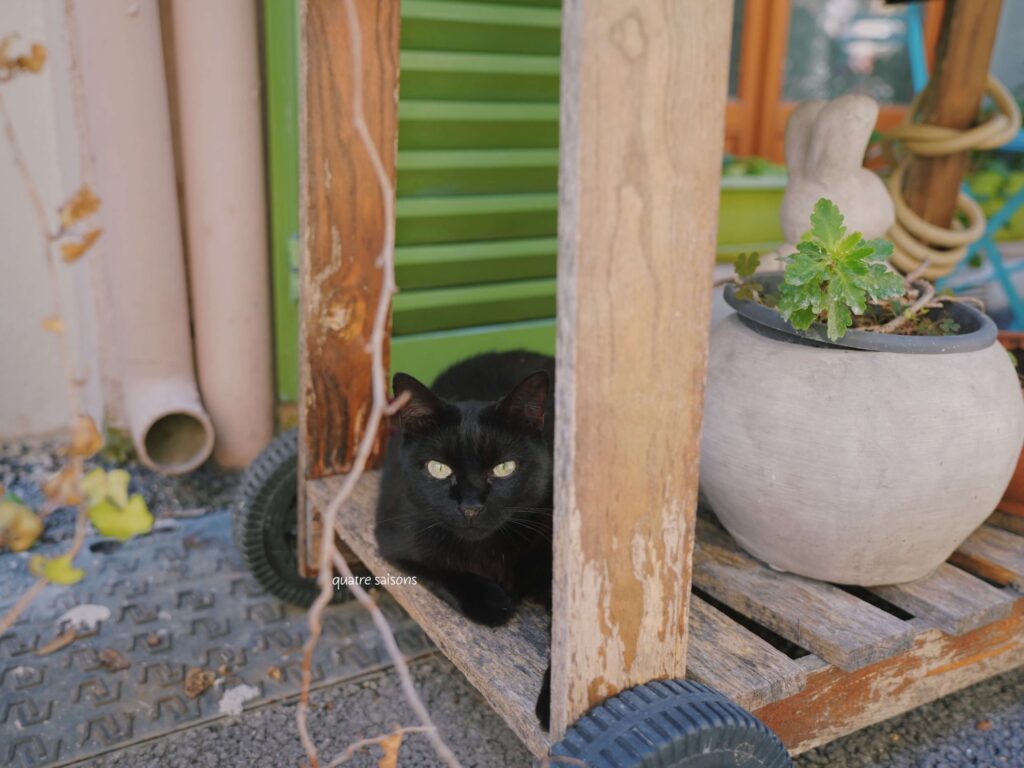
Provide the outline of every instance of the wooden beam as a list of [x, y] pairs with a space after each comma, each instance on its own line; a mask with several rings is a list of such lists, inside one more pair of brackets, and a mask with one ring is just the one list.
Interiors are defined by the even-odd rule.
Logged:
[[566, 0], [563, 12], [555, 485], [555, 580], [552, 663], [552, 736], [556, 738], [589, 707], [624, 688], [653, 679], [683, 677], [712, 267], [714, 262], [732, 4], [699, 0]]
[[941, 697], [992, 676], [1024, 665], [1024, 599], [1017, 599], [1010, 616], [960, 636], [948, 636], [938, 629], [925, 629], [916, 637], [914, 647], [906, 652], [853, 672], [844, 672], [812, 656], [799, 660], [810, 667], [806, 686], [802, 692], [754, 711], [755, 716], [775, 731], [794, 755]]
[[[301, 238], [303, 246], [300, 304], [300, 451], [304, 477], [311, 479], [348, 471], [371, 404], [371, 357], [367, 347], [383, 280], [376, 259], [383, 242], [385, 222], [378, 182], [370, 159], [352, 126], [353, 74], [345, 3], [334, 0], [304, 0], [301, 27]], [[393, 185], [395, 180], [399, 30], [399, 0], [356, 0], [362, 36], [362, 85], [365, 119]]]
[[[946, 0], [933, 72], [918, 114], [921, 120], [933, 125], [958, 129], [970, 128], [976, 121], [983, 96], [1001, 8], [1002, 0]], [[908, 167], [904, 182], [904, 195], [909, 207], [928, 222], [943, 227], [950, 227], [955, 213], [957, 196], [967, 167], [969, 152], [939, 157], [915, 157]]]

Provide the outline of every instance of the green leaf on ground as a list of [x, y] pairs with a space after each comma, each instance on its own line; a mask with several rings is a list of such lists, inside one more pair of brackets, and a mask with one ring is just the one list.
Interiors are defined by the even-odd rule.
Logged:
[[77, 583], [84, 577], [84, 570], [73, 566], [71, 558], [67, 555], [63, 555], [52, 558], [47, 558], [41, 555], [34, 555], [29, 562], [29, 570], [35, 575], [45, 579], [52, 583], [62, 585], [69, 585]]
[[122, 507], [116, 504], [108, 497], [88, 509], [88, 515], [91, 522], [101, 534], [123, 541], [151, 530], [154, 520], [141, 494], [133, 494]]
[[96, 468], [91, 471], [82, 479], [81, 486], [88, 500], [90, 506], [96, 506], [107, 498], [119, 507], [125, 507], [128, 502], [128, 488], [130, 480], [130, 475], [126, 470], [120, 469], [106, 471], [101, 468]]

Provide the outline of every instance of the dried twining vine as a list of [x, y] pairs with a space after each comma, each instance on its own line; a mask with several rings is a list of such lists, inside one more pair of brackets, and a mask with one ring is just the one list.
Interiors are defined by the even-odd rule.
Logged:
[[376, 263], [382, 274], [382, 283], [368, 350], [372, 358], [372, 403], [351, 469], [338, 492], [324, 511], [318, 563], [318, 581], [321, 591], [308, 612], [310, 636], [304, 646], [302, 669], [302, 689], [295, 717], [300, 738], [311, 767], [316, 768], [320, 765], [316, 747], [308, 732], [307, 719], [312, 671], [312, 657], [321, 634], [323, 612], [333, 596], [333, 574], [335, 568], [344, 577], [358, 602], [370, 613], [398, 674], [403, 694], [419, 722], [418, 726], [404, 727], [378, 737], [355, 742], [336, 759], [327, 764], [330, 768], [344, 763], [364, 746], [377, 745], [384, 751], [379, 763], [382, 768], [392, 768], [397, 765], [398, 754], [404, 735], [410, 733], [424, 733], [444, 765], [456, 768], [461, 764], [441, 738], [425, 706], [417, 693], [403, 653], [399, 648], [389, 624], [374, 600], [355, 580], [348, 564], [336, 546], [335, 536], [328, 533], [336, 530], [339, 511], [350, 497], [366, 467], [383, 419], [401, 407], [403, 400], [388, 403], [384, 350], [392, 297], [396, 289], [394, 274], [394, 253], [395, 233], [394, 190], [364, 117], [362, 61], [362, 36], [354, 0], [344, 0], [349, 30], [349, 47], [352, 65], [352, 125], [372, 164], [378, 183], [385, 227], [383, 242]]
[[891, 334], [918, 335], [956, 335], [960, 330], [959, 324], [944, 310], [947, 304], [959, 302], [981, 304], [977, 300], [937, 294], [933, 285], [921, 278], [922, 270], [916, 270], [904, 277], [888, 268], [886, 262], [894, 252], [892, 243], [884, 239], [865, 240], [859, 232], [847, 233], [842, 213], [832, 201], [823, 198], [818, 201], [810, 218], [810, 227], [789, 257], [776, 292], [767, 291], [755, 273], [759, 265], [758, 254], [741, 254], [736, 263], [736, 276], [722, 281], [737, 284], [735, 298], [756, 302], [777, 310], [782, 318], [796, 329], [805, 330], [817, 323], [824, 323], [829, 340], [838, 340], [850, 329]]
[[[84, 185], [57, 210], [57, 226], [51, 224], [50, 215], [27, 162], [2, 90], [0, 90], [0, 124], [20, 179], [32, 204], [44, 250], [52, 307], [49, 316], [41, 320], [42, 327], [56, 337], [67, 387], [69, 411], [72, 415], [69, 439], [60, 451], [64, 465], [41, 487], [46, 500], [38, 511], [31, 510], [20, 498], [0, 487], [0, 548], [18, 552], [30, 549], [42, 533], [46, 517], [59, 508], [72, 505], [78, 508], [74, 538], [66, 552], [50, 559], [37, 554], [28, 560], [29, 570], [38, 577], [0, 620], [0, 634], [6, 631], [47, 584], [71, 585], [83, 579], [84, 571], [72, 564], [81, 548], [90, 522], [101, 534], [124, 540], [151, 529], [154, 520], [140, 494], [128, 495], [129, 475], [125, 470], [106, 471], [99, 467], [85, 474], [85, 461], [102, 449], [104, 441], [94, 420], [83, 411], [81, 393], [85, 380], [76, 371], [66, 333], [55, 249], [59, 251], [62, 263], [72, 264], [85, 255], [103, 232], [88, 225], [102, 203], [88, 185]], [[40, 43], [32, 43], [24, 53], [13, 55], [17, 35], [0, 38], [0, 85], [21, 76], [41, 73], [47, 61], [47, 49]]]

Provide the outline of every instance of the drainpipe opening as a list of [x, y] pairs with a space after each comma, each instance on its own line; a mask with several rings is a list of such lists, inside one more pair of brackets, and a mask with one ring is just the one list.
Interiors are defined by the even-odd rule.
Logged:
[[142, 459], [145, 464], [160, 472], [167, 474], [179, 474], [187, 472], [200, 466], [210, 455], [213, 445], [213, 430], [205, 415], [186, 412], [171, 412], [157, 418], [144, 432], [142, 442]]

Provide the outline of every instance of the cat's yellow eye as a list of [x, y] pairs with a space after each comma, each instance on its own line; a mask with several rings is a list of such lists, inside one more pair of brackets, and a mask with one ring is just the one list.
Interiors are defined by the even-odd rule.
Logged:
[[510, 476], [517, 469], [517, 462], [513, 460], [509, 460], [501, 463], [492, 468], [492, 473], [495, 477], [502, 478]]
[[437, 479], [446, 479], [452, 475], [453, 471], [448, 465], [435, 460], [429, 460], [426, 465], [427, 470], [431, 476]]

